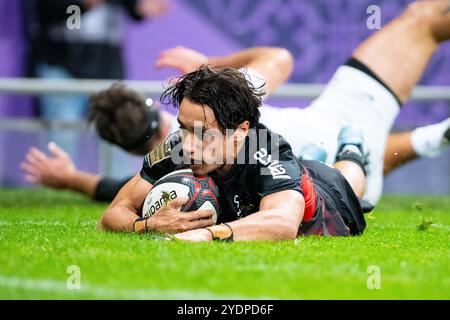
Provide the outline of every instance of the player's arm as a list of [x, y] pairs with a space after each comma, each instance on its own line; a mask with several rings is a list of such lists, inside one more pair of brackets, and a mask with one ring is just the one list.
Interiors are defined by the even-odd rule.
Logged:
[[140, 220], [139, 211], [146, 196], [153, 186], [138, 174], [122, 188], [114, 200], [106, 210], [99, 221], [97, 226], [99, 230], [108, 231], [133, 232], [142, 233], [153, 231], [157, 231], [171, 233], [175, 233], [209, 226], [213, 224], [212, 218], [214, 213], [210, 210], [204, 210], [185, 213], [179, 211], [179, 208], [188, 201], [188, 198], [179, 198], [172, 200], [167, 207], [163, 207], [149, 218]]
[[302, 196], [299, 192], [292, 190], [287, 190], [264, 197], [261, 201], [260, 206], [260, 211], [238, 220], [228, 223], [233, 231], [233, 237], [235, 241], [262, 240], [284, 240], [295, 239], [297, 235], [299, 227], [303, 217], [304, 205], [304, 200]]
[[262, 75], [266, 82], [265, 89], [267, 94], [271, 94], [277, 87], [289, 79], [293, 69], [293, 58], [291, 54], [287, 49], [275, 47], [257, 47], [247, 49], [225, 56], [209, 57], [209, 63], [213, 66], [223, 66], [235, 68], [239, 68], [246, 67], [254, 69]]
[[69, 155], [53, 142], [47, 146], [52, 156], [48, 156], [37, 148], [32, 148], [26, 156], [25, 161], [21, 164], [21, 168], [25, 173], [25, 181], [36, 184], [55, 189], [65, 189], [84, 194], [97, 201], [104, 201], [111, 202], [123, 186], [130, 178], [121, 180], [117, 179], [104, 178], [98, 175], [87, 172], [77, 169]]
[[119, 192], [116, 197], [103, 214], [97, 225], [99, 230], [110, 231], [116, 231], [133, 232], [133, 225], [136, 219], [139, 218], [138, 211], [144, 200], [147, 194], [153, 186], [138, 174], [130, 180]]
[[94, 195], [93, 193], [92, 199], [96, 201], [107, 202], [112, 202], [117, 195], [121, 189], [132, 177], [128, 177], [124, 179], [118, 179], [102, 177], [96, 185]]
[[177, 69], [182, 73], [192, 72], [200, 66], [208, 63], [214, 67], [224, 66], [223, 67], [239, 68], [246, 67], [254, 69], [263, 77], [266, 82], [265, 90], [268, 95], [289, 78], [293, 69], [293, 58], [290, 52], [284, 48], [270, 47], [258, 47], [246, 49], [229, 55], [212, 57], [208, 57], [194, 50], [183, 47], [176, 47], [162, 52], [156, 62], [156, 67], [169, 67]]
[[166, 138], [164, 141], [147, 155], [144, 159], [142, 170], [121, 189], [114, 200], [104, 213], [98, 224], [100, 230], [144, 233], [150, 231], [157, 231], [171, 233], [175, 233], [204, 227], [212, 225], [214, 212], [210, 210], [195, 211], [187, 213], [178, 211], [180, 207], [189, 200], [187, 197], [174, 199], [168, 205], [161, 208], [149, 218], [143, 219], [139, 217], [141, 212], [139, 212], [147, 195], [152, 188], [154, 183], [163, 176], [174, 170], [176, 166], [172, 161], [171, 155], [172, 147], [178, 145], [179, 141], [179, 137], [178, 133], [174, 133]]
[[292, 190], [286, 190], [269, 195], [263, 198], [260, 204], [260, 211], [238, 220], [228, 223], [228, 227], [222, 225], [218, 226], [214, 226], [208, 229], [202, 229], [190, 231], [176, 235], [176, 237], [182, 240], [195, 241], [211, 241], [213, 233], [221, 234], [232, 231], [234, 241], [267, 240], [287, 240], [296, 238], [300, 224], [303, 218], [304, 206], [304, 201], [303, 197], [299, 192]]
[[67, 189], [81, 193], [89, 196], [94, 197], [98, 184], [101, 180], [101, 176], [78, 170], [69, 155], [52, 141], [48, 146], [51, 156], [48, 156], [43, 152], [36, 148], [31, 149], [26, 156], [25, 161], [21, 164], [21, 168], [25, 173], [25, 181], [32, 183], [55, 189]]

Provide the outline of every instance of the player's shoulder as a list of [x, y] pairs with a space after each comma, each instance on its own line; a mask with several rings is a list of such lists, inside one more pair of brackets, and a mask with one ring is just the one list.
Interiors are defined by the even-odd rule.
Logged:
[[[160, 165], [166, 162], [173, 162], [173, 157], [177, 155], [181, 157], [181, 149], [179, 132], [177, 131], [169, 135], [146, 155], [144, 159], [144, 166], [148, 168], [152, 168], [153, 166]], [[179, 152], [177, 154], [176, 150], [177, 146], [179, 148]]]

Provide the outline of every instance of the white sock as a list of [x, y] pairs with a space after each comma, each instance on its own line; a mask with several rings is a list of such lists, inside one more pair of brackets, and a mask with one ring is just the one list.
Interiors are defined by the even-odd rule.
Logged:
[[412, 132], [411, 140], [412, 146], [417, 155], [424, 157], [435, 157], [439, 155], [443, 147], [449, 144], [448, 140], [444, 138], [444, 134], [450, 127], [450, 118], [436, 124], [417, 128]]

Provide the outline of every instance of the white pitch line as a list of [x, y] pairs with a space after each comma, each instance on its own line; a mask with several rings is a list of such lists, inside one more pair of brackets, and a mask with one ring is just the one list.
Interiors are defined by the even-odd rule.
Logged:
[[434, 223], [429, 226], [431, 227], [437, 228], [439, 229], [443, 229], [449, 231], [450, 231], [450, 226], [441, 224], [436, 224]]
[[[153, 299], [196, 300], [200, 300], [209, 299], [213, 300], [248, 299], [255, 299], [254, 297], [218, 295], [214, 293], [202, 290], [197, 291], [189, 290], [175, 290], [171, 289], [167, 290], [159, 289], [113, 289], [108, 287], [89, 284], [82, 282], [80, 290], [71, 290], [66, 287], [64, 281], [58, 281], [51, 279], [40, 280], [12, 277], [0, 276], [0, 287], [38, 291], [55, 293], [61, 293], [71, 295], [77, 295], [86, 294], [94, 296], [98, 298], [107, 299], [142, 299], [149, 300]], [[272, 298], [261, 297], [257, 299], [270, 299]]]
[[[37, 221], [31, 220], [13, 221], [15, 222], [7, 221], [1, 221], [0, 219], [0, 226], [17, 225], [26, 225], [47, 226], [70, 226], [75, 225], [75, 224], [76, 223], [71, 223], [60, 221]], [[76, 225], [87, 226], [95, 225], [96, 221], [92, 220], [94, 221], [84, 221], [80, 223], [77, 223]]]

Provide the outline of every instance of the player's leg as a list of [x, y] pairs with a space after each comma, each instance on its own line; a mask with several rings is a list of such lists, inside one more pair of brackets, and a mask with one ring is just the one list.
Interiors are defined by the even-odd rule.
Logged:
[[351, 186], [355, 194], [360, 198], [364, 197], [366, 182], [366, 171], [365, 167], [366, 163], [366, 156], [363, 145], [363, 134], [356, 126], [349, 126], [342, 129], [339, 134], [338, 141], [338, 151], [334, 167], [339, 170]]
[[402, 14], [362, 43], [353, 53], [353, 57], [365, 65], [379, 77], [394, 93], [403, 103], [408, 99], [413, 88], [419, 80], [431, 57], [437, 48], [440, 42], [450, 39], [450, 0], [428, 0], [426, 1], [417, 1], [410, 4]]
[[[300, 135], [296, 129], [297, 136], [303, 136], [304, 131], [321, 137], [307, 141], [318, 143], [327, 151], [327, 163], [332, 164], [337, 152], [337, 138], [340, 128], [356, 123], [363, 131], [366, 149], [370, 154], [367, 171], [365, 200], [375, 204], [381, 197], [383, 182], [383, 164], [387, 139], [395, 119], [399, 112], [399, 103], [405, 100], [421, 75], [429, 59], [436, 49], [439, 42], [447, 39], [450, 28], [449, 13], [445, 13], [450, 3], [446, 1], [419, 2], [409, 6], [405, 13], [362, 43], [354, 53], [354, 58], [339, 68], [322, 93], [301, 116], [310, 115], [309, 123], [311, 128], [314, 119], [327, 122], [308, 130], [303, 127]], [[302, 148], [299, 143], [293, 151], [297, 154]], [[295, 141], [295, 135], [287, 141]], [[296, 121], [300, 118], [291, 117]], [[294, 123], [293, 128], [299, 128]], [[284, 130], [278, 130], [282, 135]]]
[[450, 144], [450, 118], [436, 124], [417, 128], [415, 130], [407, 132], [394, 133], [389, 136], [386, 147], [384, 163], [384, 175], [388, 174], [392, 170], [412, 160], [422, 157], [433, 157], [438, 155], [442, 148]]
[[323, 114], [329, 114], [343, 127], [350, 124], [356, 124], [363, 130], [366, 149], [369, 153], [369, 162], [367, 170], [365, 200], [375, 204], [381, 197], [383, 182], [383, 164], [387, 138], [395, 119], [399, 112], [399, 105], [408, 98], [412, 89], [422, 74], [430, 58], [440, 42], [446, 40], [450, 35], [450, 12], [446, 12], [450, 6], [449, 0], [418, 2], [409, 6], [401, 16], [395, 19], [385, 27], [364, 41], [355, 51], [351, 60], [339, 68], [319, 98], [314, 102], [312, 107]]
[[334, 167], [339, 170], [346, 179], [351, 186], [356, 195], [360, 198], [364, 197], [366, 180], [365, 179], [365, 174], [363, 170], [359, 165], [352, 161], [344, 160], [335, 163]]
[[354, 126], [349, 126], [342, 129], [339, 134], [338, 147], [339, 147], [334, 167], [325, 165], [317, 161], [301, 160], [301, 164], [308, 172], [316, 187], [315, 191], [319, 196], [317, 199], [319, 203], [315, 219], [304, 221], [300, 230], [300, 234], [314, 234], [339, 236], [348, 235], [356, 235], [361, 234], [364, 230], [366, 225], [363, 215], [364, 212], [369, 212], [374, 208], [371, 204], [361, 200], [364, 194], [366, 181], [366, 168], [365, 170], [366, 157], [363, 146], [363, 133]]
[[404, 164], [409, 161], [413, 160], [417, 158], [417, 156], [411, 144], [411, 132], [401, 132], [399, 133], [394, 133], [389, 135], [387, 142], [385, 154], [384, 159], [384, 169], [383, 174], [386, 175], [394, 169]]

